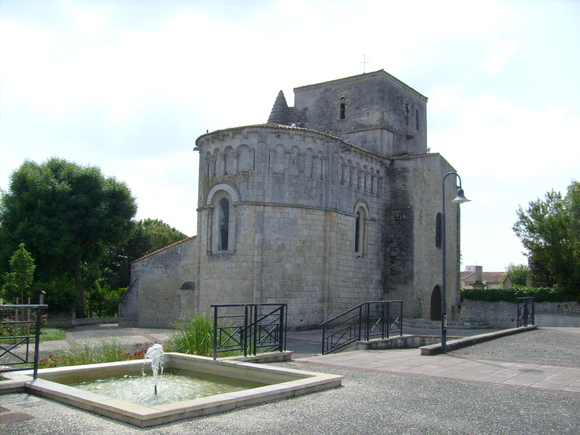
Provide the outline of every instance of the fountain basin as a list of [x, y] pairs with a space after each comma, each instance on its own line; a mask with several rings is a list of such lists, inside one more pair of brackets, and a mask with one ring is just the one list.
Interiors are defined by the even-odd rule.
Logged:
[[38, 370], [38, 379], [26, 382], [24, 387], [28, 392], [108, 417], [141, 427], [153, 426], [187, 418], [227, 411], [243, 406], [297, 396], [339, 386], [342, 380], [341, 376], [259, 365], [247, 362], [215, 360], [210, 358], [174, 353], [163, 353], [165, 369], [189, 371], [214, 375], [227, 378], [256, 382], [264, 386], [196, 399], [152, 406], [144, 406], [116, 399], [63, 384], [75, 379], [98, 376], [104, 378], [142, 372], [143, 361], [133, 361], [44, 369]]

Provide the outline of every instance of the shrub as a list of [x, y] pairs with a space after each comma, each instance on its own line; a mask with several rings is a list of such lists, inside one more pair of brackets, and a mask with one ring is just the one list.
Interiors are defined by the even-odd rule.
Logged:
[[558, 287], [549, 288], [543, 287], [536, 288], [532, 287], [514, 286], [513, 288], [503, 289], [461, 289], [461, 300], [465, 299], [489, 302], [503, 301], [516, 303], [518, 297], [534, 297], [536, 303], [547, 302], [570, 302], [576, 300], [566, 289]]
[[86, 290], [86, 312], [89, 317], [113, 317], [117, 316], [117, 310], [120, 298], [127, 288], [112, 289], [109, 284], [103, 284], [96, 282], [92, 287]]

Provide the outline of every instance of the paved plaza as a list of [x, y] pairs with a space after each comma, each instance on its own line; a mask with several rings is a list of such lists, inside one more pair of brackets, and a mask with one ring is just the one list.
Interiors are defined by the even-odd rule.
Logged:
[[[534, 330], [501, 338], [438, 356], [421, 356], [418, 349], [373, 351], [358, 350], [320, 356], [320, 331], [289, 333], [287, 349], [295, 351], [294, 361], [274, 364], [297, 369], [344, 375], [343, 387], [331, 390], [200, 418], [190, 419], [148, 429], [140, 429], [42, 398], [21, 393], [0, 396], [0, 433], [24, 434], [136, 434], [144, 432], [154, 434], [367, 434], [580, 434], [580, 328], [540, 328]], [[165, 340], [168, 330], [148, 330], [107, 325], [78, 327], [68, 332], [66, 342], [43, 342], [44, 352], [60, 347], [104, 340], [115, 339], [126, 345]]]

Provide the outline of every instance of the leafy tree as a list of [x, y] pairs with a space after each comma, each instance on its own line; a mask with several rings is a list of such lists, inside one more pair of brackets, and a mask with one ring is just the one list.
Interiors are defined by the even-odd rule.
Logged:
[[580, 182], [574, 181], [568, 188], [566, 197], [555, 191], [547, 192], [544, 200], [530, 201], [528, 209], [524, 211], [520, 206], [518, 213], [518, 219], [513, 229], [527, 251], [532, 271], [533, 284], [550, 286], [557, 285], [564, 287], [572, 294], [580, 295]]
[[35, 268], [34, 260], [29, 252], [25, 248], [25, 244], [21, 243], [18, 250], [16, 250], [9, 261], [11, 272], [5, 275], [5, 279], [8, 286], [15, 289], [20, 299], [20, 303], [26, 303], [26, 299], [32, 295], [28, 291], [33, 281]]
[[124, 243], [110, 247], [101, 264], [102, 277], [105, 283], [113, 289], [130, 286], [130, 270], [132, 262], [150, 253], [184, 239], [188, 236], [160, 220], [156, 219], [144, 219], [136, 222], [130, 237]]
[[138, 222], [137, 226], [143, 228], [143, 232], [151, 241], [151, 252], [152, 252], [189, 237], [173, 227], [170, 226], [166, 223], [158, 219], [146, 219]]
[[0, 203], [0, 225], [12, 244], [24, 241], [36, 260], [38, 278], [45, 282], [50, 282], [59, 277], [74, 276], [78, 299], [76, 310], [78, 317], [85, 317], [85, 296], [83, 274], [83, 267], [90, 267], [103, 257], [108, 245], [121, 243], [130, 236], [137, 207], [128, 187], [114, 178], [105, 178], [98, 167], [83, 167], [55, 156], [42, 164], [26, 161], [12, 174], [8, 191], [3, 193]]
[[530, 268], [527, 266], [522, 264], [520, 265], [516, 265], [512, 263], [507, 267], [506, 272], [504, 276], [504, 282], [505, 278], [509, 277], [512, 281], [512, 285], [517, 286], [527, 286], [528, 277], [530, 276]]

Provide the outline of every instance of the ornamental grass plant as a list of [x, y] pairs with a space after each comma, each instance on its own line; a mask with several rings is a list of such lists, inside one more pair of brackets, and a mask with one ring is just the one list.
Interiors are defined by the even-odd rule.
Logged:
[[176, 322], [172, 331], [169, 335], [168, 340], [166, 344], [168, 351], [203, 356], [213, 356], [213, 327], [214, 329], [213, 318], [209, 315], [195, 312], [180, 316]]
[[[168, 338], [166, 345], [166, 351], [211, 357], [213, 356], [214, 336], [214, 321], [211, 315], [203, 313], [194, 312], [182, 315], [175, 323], [174, 327]], [[243, 351], [229, 351], [225, 352], [220, 352], [219, 356], [223, 357], [243, 355]]]

